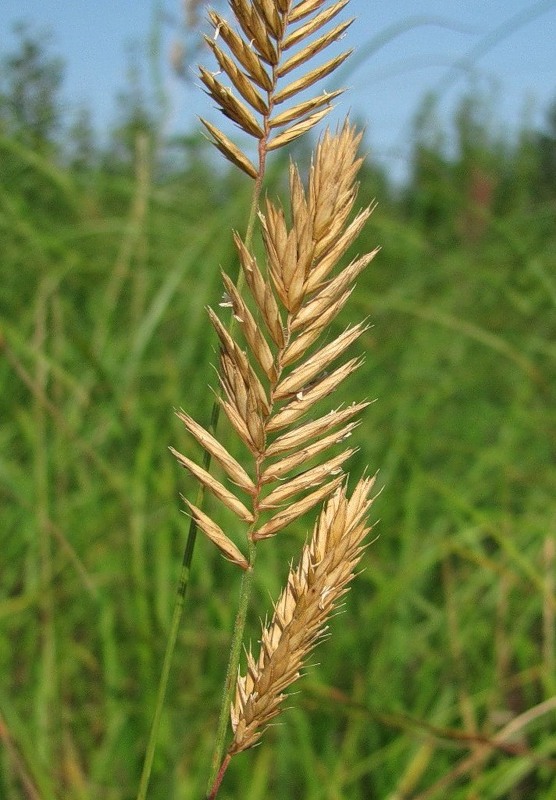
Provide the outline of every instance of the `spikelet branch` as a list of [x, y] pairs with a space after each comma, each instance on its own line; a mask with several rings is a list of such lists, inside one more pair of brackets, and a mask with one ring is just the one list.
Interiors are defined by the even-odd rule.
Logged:
[[238, 676], [235, 698], [230, 711], [234, 736], [228, 752], [233, 755], [251, 747], [257, 743], [269, 722], [279, 713], [286, 689], [300, 677], [302, 665], [323, 634], [328, 619], [353, 577], [363, 551], [363, 541], [370, 529], [365, 519], [372, 500], [368, 498], [375, 479], [364, 479], [359, 482], [351, 498], [347, 497], [344, 486], [330, 498], [315, 526], [311, 540], [304, 548], [298, 565], [290, 571], [286, 586], [275, 606], [273, 617], [268, 625], [263, 627], [260, 652], [256, 659], [250, 650], [247, 656], [247, 673]]
[[[354, 280], [374, 255], [368, 254], [338, 270], [333, 256], [341, 256], [370, 211], [360, 211], [351, 225], [348, 218], [355, 204], [357, 171], [362, 161], [356, 156], [360, 137], [348, 122], [337, 134], [325, 133], [317, 147], [306, 189], [295, 166], [290, 169], [291, 222], [281, 207], [268, 200], [260, 220], [266, 263], [262, 269], [253, 253], [237, 234], [235, 242], [248, 289], [244, 299], [228, 276], [222, 276], [226, 292], [224, 306], [230, 306], [239, 334], [233, 336], [210, 308], [209, 316], [220, 342], [221, 406], [252, 458], [251, 469], [245, 468], [216, 438], [182, 411], [177, 414], [200, 446], [218, 462], [232, 486], [217, 479], [187, 457], [173, 450], [180, 464], [248, 527], [248, 539], [252, 542], [270, 538], [336, 491], [343, 479], [342, 467], [354, 451], [343, 444], [357, 424], [357, 414], [366, 406], [365, 402], [306, 421], [307, 414], [360, 366], [362, 359], [356, 356], [343, 361], [342, 357], [368, 328], [364, 321], [351, 326], [324, 344], [319, 344], [352, 290]], [[243, 566], [231, 543], [189, 506], [200, 527], [228, 558]]]
[[261, 179], [267, 152], [284, 146], [313, 128], [332, 109], [332, 103], [343, 91], [321, 92], [310, 98], [294, 102], [284, 109], [281, 104], [294, 100], [297, 96], [335, 71], [350, 54], [349, 50], [336, 55], [318, 66], [309, 68], [289, 83], [284, 79], [294, 71], [311, 64], [317, 56], [343, 37], [353, 20], [340, 21], [333, 28], [328, 27], [350, 0], [296, 2], [287, 0], [228, 0], [234, 19], [234, 28], [218, 13], [211, 10], [209, 17], [214, 29], [214, 38], [206, 37], [206, 41], [218, 64], [219, 73], [200, 67], [200, 77], [207, 93], [215, 102], [220, 111], [250, 137], [257, 141], [259, 164], [255, 165], [246, 154], [221, 131], [206, 120], [201, 120], [214, 144], [227, 159], [251, 177]]

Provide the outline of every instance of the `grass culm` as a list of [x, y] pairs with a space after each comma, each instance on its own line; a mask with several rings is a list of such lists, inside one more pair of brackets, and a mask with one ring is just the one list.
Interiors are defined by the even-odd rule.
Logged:
[[[216, 35], [206, 39], [219, 65], [217, 74], [201, 67], [201, 81], [224, 115], [256, 142], [257, 162], [212, 123], [202, 120], [216, 148], [255, 183], [245, 237], [233, 235], [240, 268], [237, 282], [224, 272], [222, 309], [230, 309], [227, 322], [209, 308], [209, 317], [219, 340], [218, 388], [209, 429], [201, 426], [184, 410], [177, 415], [205, 453], [202, 466], [171, 447], [178, 461], [200, 484], [196, 503], [184, 497], [192, 521], [171, 635], [168, 642], [154, 721], [138, 800], [145, 798], [160, 718], [197, 529], [202, 531], [243, 575], [206, 798], [215, 799], [231, 757], [256, 745], [269, 722], [280, 713], [286, 690], [300, 675], [304, 662], [325, 631], [326, 623], [354, 575], [364, 549], [373, 479], [362, 477], [350, 492], [343, 467], [356, 450], [344, 444], [358, 425], [366, 400], [330, 408], [335, 389], [361, 365], [361, 357], [341, 358], [368, 328], [363, 320], [338, 334], [332, 327], [350, 297], [357, 277], [373, 258], [376, 250], [345, 263], [345, 257], [371, 213], [370, 206], [352, 214], [357, 195], [357, 175], [363, 160], [356, 153], [362, 137], [348, 121], [334, 133], [324, 132], [312, 158], [306, 188], [296, 164], [289, 165], [289, 216], [280, 203], [267, 198], [261, 210], [260, 202], [268, 155], [310, 131], [325, 117], [339, 91], [298, 99], [299, 95], [333, 72], [350, 54], [346, 51], [314, 66], [315, 58], [340, 39], [353, 20], [327, 26], [347, 5], [347, 0], [332, 3], [310, 0], [231, 0], [235, 27], [214, 11], [209, 15]], [[263, 626], [259, 654], [248, 650], [246, 668], [240, 667], [247, 613], [252, 593], [257, 550], [306, 513], [324, 503], [313, 532], [275, 605], [271, 620]], [[202, 506], [207, 492], [232, 513], [225, 530]], [[218, 421], [221, 412], [244, 448], [239, 460], [228, 446]], [[261, 233], [263, 253], [259, 259], [254, 243], [257, 226]], [[227, 743], [230, 717], [233, 737]], [[209, 469], [215, 462], [222, 476]]]

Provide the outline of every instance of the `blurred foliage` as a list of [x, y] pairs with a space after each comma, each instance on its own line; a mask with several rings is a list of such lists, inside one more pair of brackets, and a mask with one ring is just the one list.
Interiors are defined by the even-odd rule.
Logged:
[[[365, 336], [366, 363], [343, 399], [377, 398], [358, 433], [353, 473], [380, 467], [379, 538], [369, 547], [365, 569], [346, 600], [346, 612], [333, 626], [281, 724], [268, 732], [262, 746], [233, 763], [221, 797], [325, 800], [379, 798], [548, 800], [556, 795], [555, 663], [556, 475], [556, 104], [541, 131], [524, 129], [514, 143], [503, 139], [486, 99], [471, 94], [462, 101], [450, 135], [437, 123], [434, 98], [427, 98], [416, 120], [411, 176], [400, 190], [371, 162], [361, 174], [361, 203], [377, 196], [380, 204], [357, 247], [360, 252], [381, 243], [383, 251], [360, 280], [347, 316], [369, 316], [375, 325]], [[169, 444], [192, 449], [171, 412], [180, 404], [205, 424], [211, 409], [216, 345], [203, 310], [221, 299], [219, 265], [235, 268], [230, 229], [243, 227], [250, 201], [247, 180], [217, 168], [201, 137], [160, 143], [148, 97], [131, 81], [111, 142], [99, 149], [86, 111], [79, 111], [63, 136], [59, 117], [60, 66], [43, 45], [23, 30], [19, 53], [3, 61], [0, 110], [0, 310], [0, 486], [2, 573], [0, 604], [0, 797], [10, 800], [131, 800], [135, 795], [187, 528], [178, 494], [192, 488], [166, 451]], [[202, 797], [238, 587], [238, 575], [203, 541], [199, 540], [150, 797], [181, 800]], [[251, 635], [256, 633], [310, 525], [305, 522], [262, 550]]]
[[46, 145], [51, 143], [60, 126], [62, 112], [59, 99], [59, 93], [63, 78], [63, 61], [58, 57], [52, 56], [49, 52], [49, 37], [46, 33], [37, 34], [24, 23], [18, 23], [13, 30], [18, 44], [15, 52], [5, 57], [0, 82], [0, 130], [4, 130], [33, 149], [40, 150]]

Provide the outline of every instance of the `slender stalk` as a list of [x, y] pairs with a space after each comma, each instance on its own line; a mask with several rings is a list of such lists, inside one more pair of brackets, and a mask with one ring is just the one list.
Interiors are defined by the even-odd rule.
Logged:
[[[195, 546], [197, 531], [197, 525], [192, 517], [182, 562], [169, 633], [167, 638], [161, 673], [158, 686], [154, 714], [147, 744], [141, 777], [137, 796], [137, 800], [146, 800], [147, 794], [159, 732], [170, 672], [189, 581], [191, 563]], [[219, 405], [215, 402], [213, 406], [211, 420], [211, 429], [215, 431], [218, 420]], [[204, 488], [200, 485], [197, 495], [197, 503], [202, 505], [204, 497]], [[205, 453], [204, 465], [207, 470], [211, 462], [210, 454]]]
[[[37, 720], [37, 751], [43, 761], [48, 762], [53, 756], [54, 733], [57, 727], [55, 717], [57, 705], [56, 691], [57, 685], [56, 665], [55, 618], [53, 583], [53, 572], [52, 535], [48, 523], [50, 514], [49, 501], [49, 473], [47, 433], [46, 419], [42, 405], [38, 401], [35, 406], [35, 423], [37, 440], [35, 450], [35, 471], [37, 491], [36, 508], [38, 547], [38, 574], [40, 590], [40, 662], [41, 678], [36, 700]], [[47, 338], [47, 325], [48, 305], [52, 288], [50, 279], [46, 279], [42, 284], [38, 299], [34, 342], [38, 351], [44, 350]], [[48, 369], [45, 363], [37, 362], [36, 382], [46, 395], [48, 376]]]
[[225, 745], [229, 716], [229, 711], [232, 700], [238, 670], [247, 613], [253, 582], [253, 571], [256, 553], [256, 544], [249, 539], [249, 567], [243, 574], [237, 613], [234, 628], [219, 718], [211, 766], [211, 771], [207, 789], [207, 800], [211, 800], [215, 797], [225, 770], [222, 760]]
[[185, 557], [181, 569], [177, 593], [173, 611], [170, 629], [167, 640], [160, 679], [158, 685], [156, 702], [151, 729], [147, 745], [138, 793], [137, 800], [145, 800], [147, 794], [156, 747], [171, 665], [184, 604], [185, 594], [189, 576], [189, 566], [185, 562]]
[[215, 781], [208, 794], [206, 800], [214, 800], [216, 797], [223, 779], [228, 767], [231, 760], [231, 755], [227, 754], [224, 759], [217, 774]]

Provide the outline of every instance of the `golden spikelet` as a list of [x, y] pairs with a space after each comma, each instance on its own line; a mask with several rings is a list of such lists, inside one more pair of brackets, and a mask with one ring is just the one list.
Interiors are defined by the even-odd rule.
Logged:
[[370, 529], [364, 520], [372, 500], [368, 498], [374, 479], [362, 479], [349, 500], [343, 487], [337, 491], [328, 502], [315, 526], [311, 540], [304, 548], [298, 566], [290, 570], [286, 586], [277, 602], [271, 622], [263, 627], [260, 652], [256, 660], [250, 650], [247, 655], [247, 673], [238, 676], [235, 699], [231, 708], [231, 718], [234, 737], [228, 752], [231, 756], [256, 744], [270, 720], [279, 713], [285, 690], [299, 677], [303, 662], [322, 636], [328, 619], [352, 578], [363, 551], [363, 540]]
[[[250, 471], [239, 463], [216, 438], [184, 412], [177, 412], [189, 433], [220, 466], [231, 483], [226, 485], [187, 457], [172, 449], [178, 460], [207, 490], [247, 525], [250, 542], [270, 538], [336, 491], [343, 481], [342, 466], [355, 450], [342, 446], [357, 424], [357, 416], [366, 403], [332, 411], [309, 421], [304, 419], [316, 404], [328, 396], [362, 363], [359, 357], [336, 363], [367, 328], [364, 321], [349, 327], [325, 345], [317, 343], [342, 308], [353, 287], [353, 281], [374, 255], [374, 251], [336, 271], [337, 263], [353, 241], [371, 210], [361, 210], [350, 224], [349, 220], [356, 198], [356, 176], [362, 160], [356, 157], [360, 136], [348, 122], [335, 136], [327, 132], [318, 143], [306, 190], [295, 166], [290, 169], [291, 223], [282, 209], [269, 200], [260, 219], [266, 263], [262, 269], [254, 255], [238, 235], [234, 239], [249, 292], [244, 300], [228, 276], [224, 275], [225, 291], [242, 338], [232, 335], [212, 310], [208, 312], [220, 342], [220, 405], [253, 459]], [[188, 502], [189, 509], [201, 529], [217, 545], [225, 557], [245, 569], [247, 561], [237, 545], [198, 509]]]
[[[217, 12], [211, 11], [209, 16], [215, 32], [213, 38], [205, 37], [220, 69], [216, 74], [202, 67], [199, 74], [207, 92], [216, 103], [220, 111], [248, 135], [258, 141], [259, 156], [264, 161], [264, 154], [288, 144], [315, 126], [331, 109], [331, 102], [344, 91], [323, 92], [285, 108], [281, 106], [329, 75], [346, 60], [351, 51], [343, 52], [289, 82], [284, 80], [291, 72], [309, 63], [331, 45], [341, 39], [353, 20], [342, 21], [328, 30], [323, 30], [344, 8], [350, 0], [338, 0], [329, 4], [322, 0], [280, 0], [230, 0], [229, 4], [237, 26], [236, 30]], [[237, 145], [215, 126], [201, 118], [214, 144], [226, 158], [251, 177], [258, 178], [260, 171]], [[222, 82], [221, 75], [226, 75], [229, 86]]]

